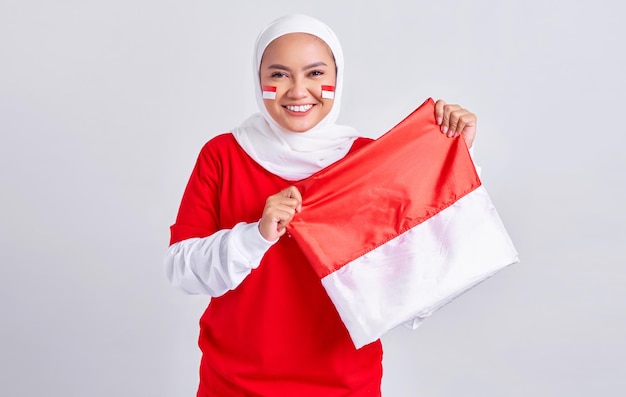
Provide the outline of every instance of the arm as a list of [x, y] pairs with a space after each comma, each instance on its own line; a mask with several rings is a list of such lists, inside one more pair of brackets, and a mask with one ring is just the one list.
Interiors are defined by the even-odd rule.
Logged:
[[201, 151], [184, 192], [175, 223], [171, 228], [170, 246], [165, 257], [166, 276], [173, 286], [189, 294], [207, 294], [213, 297], [217, 297], [238, 286], [251, 271], [258, 266], [264, 254], [272, 243], [264, 240], [259, 232], [257, 223], [241, 223], [234, 225], [231, 230], [220, 226], [220, 203], [219, 196], [223, 164], [219, 152], [219, 147], [210, 141]]
[[258, 267], [265, 253], [284, 233], [284, 228], [292, 218], [301, 203], [301, 197], [295, 188], [291, 187], [268, 198], [260, 221], [251, 223], [239, 222], [229, 229], [220, 224], [220, 191], [223, 165], [220, 159], [219, 149], [209, 143], [201, 152], [185, 190], [175, 224], [171, 228], [172, 235], [169, 248], [165, 257], [166, 275], [171, 284], [189, 294], [206, 294], [217, 297], [238, 286], [253, 269]]
[[220, 230], [207, 237], [201, 238], [191, 238], [180, 241], [170, 246], [165, 257], [166, 274], [168, 279], [173, 286], [189, 294], [207, 294], [215, 298], [238, 286], [252, 270], [258, 267], [264, 254], [273, 243], [265, 240], [261, 235], [258, 228], [258, 223], [239, 223], [231, 229]]

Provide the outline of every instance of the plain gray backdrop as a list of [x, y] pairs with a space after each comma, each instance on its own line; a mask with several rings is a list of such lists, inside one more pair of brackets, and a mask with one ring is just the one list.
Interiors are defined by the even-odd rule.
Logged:
[[435, 397], [622, 396], [626, 391], [626, 310], [624, 245], [626, 241], [624, 92], [626, 88], [624, 6], [618, 1], [361, 1], [320, 0], [313, 2], [156, 0], [0, 0], [0, 283], [0, 396], [110, 397], [115, 396], [194, 396], [198, 374], [197, 322], [209, 299], [201, 296], [186, 296], [169, 287], [164, 275], [163, 258], [181, 195], [201, 146], [214, 135], [229, 130], [254, 111], [251, 59], [255, 35], [270, 21], [286, 13], [306, 13], [322, 19], [337, 32], [346, 53], [346, 83], [340, 123], [353, 125], [368, 136], [379, 136], [430, 96], [458, 102], [479, 115], [475, 157], [482, 168], [483, 180], [519, 252], [522, 263], [506, 269], [439, 312], [417, 330], [396, 329], [383, 338], [385, 351], [383, 390], [386, 397], [422, 396]]

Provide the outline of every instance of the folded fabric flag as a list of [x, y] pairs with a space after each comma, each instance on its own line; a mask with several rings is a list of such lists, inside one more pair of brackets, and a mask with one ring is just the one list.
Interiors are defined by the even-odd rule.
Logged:
[[411, 322], [415, 326], [436, 310], [504, 267], [518, 262], [517, 253], [488, 195], [480, 181], [463, 139], [449, 139], [440, 132], [434, 116], [434, 102], [429, 99], [404, 120], [384, 135], [353, 154], [296, 184], [303, 197], [303, 210], [290, 222], [289, 231], [315, 270], [350, 334], [357, 348], [376, 340], [389, 330], [403, 323]]

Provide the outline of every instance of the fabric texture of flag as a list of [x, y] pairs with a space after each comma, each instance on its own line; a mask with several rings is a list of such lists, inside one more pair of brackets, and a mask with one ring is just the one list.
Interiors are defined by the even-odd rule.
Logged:
[[293, 219], [288, 228], [290, 234], [300, 247], [314, 269], [335, 306], [357, 348], [376, 340], [389, 330], [401, 324], [410, 323], [416, 326], [435, 311], [501, 269], [518, 261], [517, 253], [487, 193], [482, 185], [463, 139], [450, 139], [440, 132], [434, 116], [434, 102], [431, 98], [390, 131], [360, 150], [296, 184], [303, 197], [302, 211]]
[[277, 86], [263, 86], [262, 89], [262, 93], [263, 99], [276, 99]]

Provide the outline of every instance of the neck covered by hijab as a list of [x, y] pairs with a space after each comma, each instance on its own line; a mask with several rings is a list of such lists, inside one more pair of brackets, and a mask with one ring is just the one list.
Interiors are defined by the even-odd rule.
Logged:
[[[268, 171], [285, 179], [294, 181], [303, 179], [344, 157], [359, 134], [356, 130], [350, 127], [335, 124], [339, 113], [343, 84], [343, 73], [344, 65], [343, 52], [337, 37], [331, 29], [319, 20], [305, 15], [290, 15], [275, 20], [262, 31], [256, 41], [253, 64], [255, 95], [260, 112], [253, 115], [232, 131], [234, 137], [247, 154]], [[277, 38], [290, 33], [305, 33], [313, 35], [324, 41], [332, 51], [335, 60], [337, 72], [333, 108], [314, 128], [304, 132], [292, 132], [281, 127], [270, 115], [264, 105], [259, 75], [260, 64], [265, 50], [270, 43]]]

